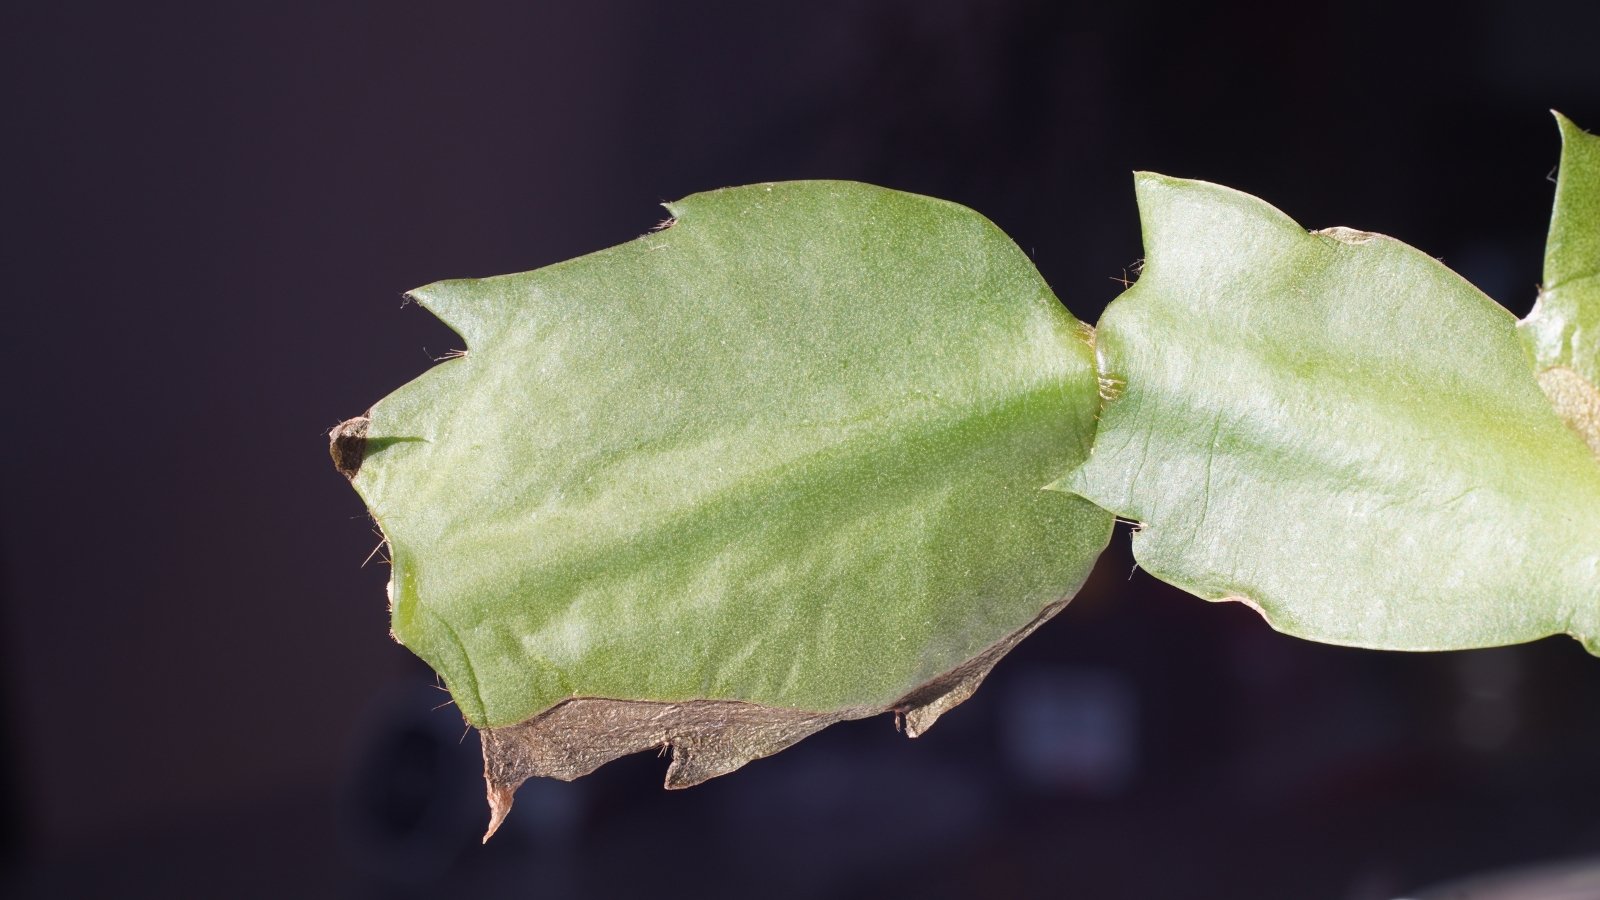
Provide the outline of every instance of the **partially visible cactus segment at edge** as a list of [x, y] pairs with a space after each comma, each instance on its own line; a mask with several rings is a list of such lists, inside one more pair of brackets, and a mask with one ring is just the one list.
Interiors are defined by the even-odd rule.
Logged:
[[1101, 373], [1127, 386], [1104, 410], [1090, 461], [1061, 484], [1142, 525], [1133, 536], [1134, 555], [1148, 572], [1208, 600], [1246, 602], [1280, 631], [1324, 642], [1396, 650], [1437, 650], [1501, 645], [1566, 632], [1600, 654], [1600, 456], [1584, 423], [1599, 343], [1595, 273], [1600, 270], [1600, 144], [1562, 119], [1566, 142], [1543, 301], [1521, 328], [1508, 312], [1428, 255], [1387, 237], [1343, 229], [1309, 232], [1262, 201], [1222, 187], [1146, 174], [1137, 180], [1147, 257], [1139, 282], [1109, 307], [1097, 326]]
[[1521, 333], [1535, 355], [1539, 382], [1565, 421], [1583, 436], [1590, 449], [1600, 458], [1600, 137], [1586, 133], [1557, 113], [1563, 144], [1554, 209], [1546, 249], [1544, 278], [1535, 308], [1521, 324]]

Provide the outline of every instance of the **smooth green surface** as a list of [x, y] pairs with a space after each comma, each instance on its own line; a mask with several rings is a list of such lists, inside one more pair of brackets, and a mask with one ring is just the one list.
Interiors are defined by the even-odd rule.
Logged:
[[1104, 409], [1091, 460], [1061, 484], [1145, 525], [1132, 536], [1135, 556], [1150, 573], [1208, 599], [1242, 599], [1257, 606], [1278, 630], [1331, 643], [1409, 650], [1461, 648], [1523, 641], [1566, 630], [1600, 651], [1600, 466], [1542, 395], [1512, 316], [1429, 256], [1389, 238], [1344, 230], [1309, 234], [1285, 215], [1253, 197], [1211, 184], [1141, 174], [1136, 182], [1148, 261], [1137, 284], [1108, 308], [1097, 329], [1103, 373], [1125, 387]]
[[1080, 498], [1040, 489], [1085, 459], [1095, 426], [1096, 372], [1085, 329], [1060, 306], [1024, 255], [987, 219], [954, 204], [852, 183], [806, 182], [743, 187], [693, 196], [670, 207], [678, 224], [630, 243], [527, 274], [434, 284], [413, 295], [463, 336], [470, 349], [400, 389], [372, 409], [368, 455], [355, 482], [391, 543], [394, 634], [441, 672], [467, 719], [478, 727], [515, 724], [572, 695], [651, 700], [732, 699], [819, 711], [890, 703], [1029, 622], [1047, 604], [1078, 589], [1110, 533], [1110, 516]]
[[1600, 136], [1587, 134], [1566, 118], [1557, 114], [1563, 145], [1554, 208], [1546, 250], [1543, 283], [1536, 308], [1523, 323], [1523, 332], [1541, 369], [1557, 366], [1569, 367], [1593, 385], [1600, 385]]

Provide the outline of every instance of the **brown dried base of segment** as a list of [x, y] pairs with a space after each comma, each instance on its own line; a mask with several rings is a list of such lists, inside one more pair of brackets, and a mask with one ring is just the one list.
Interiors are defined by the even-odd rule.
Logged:
[[510, 810], [516, 788], [534, 775], [572, 781], [621, 756], [656, 748], [670, 748], [673, 756], [664, 781], [667, 789], [688, 787], [734, 770], [755, 759], [771, 755], [836, 722], [875, 714], [875, 709], [850, 709], [827, 714], [734, 701], [705, 700], [673, 703], [575, 697], [521, 724], [481, 731], [491, 818], [484, 841], [494, 834]]
[[834, 723], [890, 712], [909, 737], [920, 737], [943, 714], [971, 696], [999, 659], [1067, 604], [1069, 596], [1049, 605], [1028, 624], [964, 663], [910, 691], [898, 701], [883, 707], [854, 707], [828, 712], [816, 712], [730, 700], [697, 700], [677, 703], [599, 698], [573, 698], [516, 725], [482, 730], [484, 773], [491, 816], [484, 842], [495, 833], [510, 811], [515, 790], [531, 776], [573, 780], [618, 757], [657, 748], [671, 749], [672, 757], [664, 782], [667, 789], [690, 787], [777, 752]]

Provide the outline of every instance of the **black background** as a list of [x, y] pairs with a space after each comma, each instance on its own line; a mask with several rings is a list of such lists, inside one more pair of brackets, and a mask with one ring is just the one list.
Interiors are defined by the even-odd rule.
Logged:
[[[0, 892], [32, 896], [943, 896], [1381, 898], [1474, 872], [1600, 854], [1600, 664], [1565, 637], [1502, 650], [1418, 656], [1336, 649], [1277, 635], [1241, 606], [1209, 606], [1135, 573], [1120, 533], [1080, 599], [1006, 661], [976, 697], [915, 743], [895, 735], [887, 718], [839, 726], [776, 758], [688, 792], [661, 792], [662, 759], [631, 757], [579, 783], [529, 785], [507, 830], [485, 849], [476, 745], [423, 666], [388, 639], [381, 560], [361, 566], [378, 537], [326, 455], [323, 432], [428, 367], [459, 342], [399, 294], [434, 279], [525, 270], [635, 237], [663, 217], [657, 202], [732, 183], [818, 177], [858, 179], [956, 200], [988, 214], [1029, 252], [1072, 312], [1092, 322], [1141, 253], [1129, 173], [1138, 168], [1216, 181], [1260, 195], [1310, 227], [1344, 225], [1393, 234], [1447, 261], [1520, 316], [1534, 296], [1558, 142], [1549, 107], [1600, 130], [1600, 5], [1458, 6], [1441, 15], [1344, 4], [1294, 4], [1290, 15], [1189, 5], [896, 2], [279, 5], [12, 3], [0, 12], [6, 363], [0, 688]], [[1122, 780], [1029, 775], [1017, 748], [1081, 746], [1117, 750]], [[1133, 716], [1131, 729], [1106, 732], [1094, 715], [1106, 702]], [[1051, 730], [1050, 697], [1087, 710]]]

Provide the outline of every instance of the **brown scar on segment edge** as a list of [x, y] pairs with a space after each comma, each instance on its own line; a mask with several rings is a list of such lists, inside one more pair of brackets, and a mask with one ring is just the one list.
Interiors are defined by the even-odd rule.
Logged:
[[1264, 619], [1270, 620], [1260, 604], [1254, 599], [1238, 594], [1230, 594], [1219, 598], [1216, 602], [1231, 602], [1238, 603], [1252, 610]]
[[672, 751], [663, 786], [669, 789], [687, 788], [733, 771], [754, 760], [774, 754], [832, 724], [893, 712], [897, 726], [914, 739], [927, 731], [941, 715], [970, 697], [994, 666], [1013, 647], [1068, 604], [1071, 594], [1048, 605], [1029, 623], [953, 669], [922, 684], [888, 706], [851, 707], [826, 713], [729, 700], [699, 700], [678, 703], [582, 697], [569, 699], [519, 724], [481, 730], [485, 778], [490, 816], [485, 842], [498, 830], [511, 809], [516, 788], [532, 776], [571, 781], [619, 757], [655, 748]]
[[1362, 245], [1384, 237], [1379, 234], [1341, 226], [1327, 228], [1311, 231], [1310, 234], [1329, 238], [1350, 245]]
[[344, 421], [329, 432], [329, 449], [335, 468], [348, 479], [356, 477], [364, 458], [370, 419], [367, 413]]

